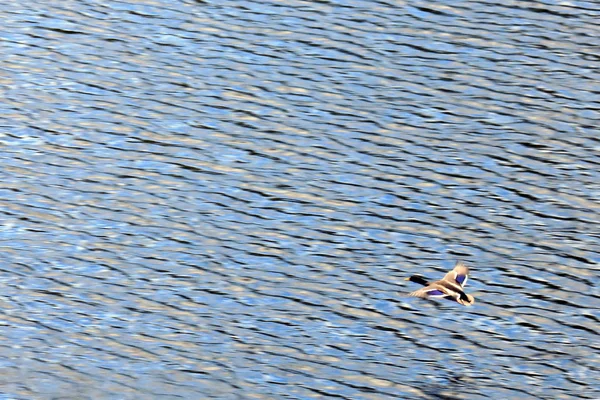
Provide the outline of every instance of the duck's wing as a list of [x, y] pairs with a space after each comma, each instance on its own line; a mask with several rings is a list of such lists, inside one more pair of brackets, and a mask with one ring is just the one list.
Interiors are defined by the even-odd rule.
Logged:
[[410, 293], [409, 292], [409, 296], [424, 298], [428, 298], [445, 297], [449, 295], [440, 287], [433, 284], [417, 290]]
[[444, 276], [443, 280], [458, 284], [462, 289], [466, 284], [468, 279], [469, 269], [462, 261], [458, 261], [452, 271], [449, 272]]

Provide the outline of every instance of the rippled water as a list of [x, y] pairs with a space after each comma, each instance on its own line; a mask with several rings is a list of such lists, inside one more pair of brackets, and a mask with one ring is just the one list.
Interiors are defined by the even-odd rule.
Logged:
[[[599, 5], [592, 2], [444, 2], [322, 1], [24, 1], [0, 4], [2, 20], [0, 185], [2, 271], [1, 399], [199, 398], [232, 399], [328, 398], [359, 399], [600, 399], [599, 370], [600, 159]], [[438, 278], [460, 258], [473, 269], [468, 289], [477, 298], [474, 307], [405, 297], [415, 286], [402, 278], [417, 273]]]

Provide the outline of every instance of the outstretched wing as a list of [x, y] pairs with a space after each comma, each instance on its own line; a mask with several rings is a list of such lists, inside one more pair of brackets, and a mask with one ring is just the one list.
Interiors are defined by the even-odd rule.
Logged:
[[452, 271], [448, 272], [444, 277], [443, 280], [449, 281], [458, 284], [462, 289], [466, 285], [468, 278], [469, 270], [467, 266], [462, 262], [458, 261]]
[[413, 292], [409, 293], [409, 296], [424, 298], [428, 298], [445, 297], [448, 295], [438, 288], [432, 286], [428, 286], [423, 288], [422, 288]]

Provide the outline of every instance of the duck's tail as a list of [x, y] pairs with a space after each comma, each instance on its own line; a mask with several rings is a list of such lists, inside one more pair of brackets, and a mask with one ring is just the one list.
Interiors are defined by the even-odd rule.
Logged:
[[457, 300], [460, 304], [467, 306], [470, 306], [474, 304], [475, 300], [473, 296], [468, 294], [465, 294], [467, 299], [465, 300], [464, 300], [459, 297]]

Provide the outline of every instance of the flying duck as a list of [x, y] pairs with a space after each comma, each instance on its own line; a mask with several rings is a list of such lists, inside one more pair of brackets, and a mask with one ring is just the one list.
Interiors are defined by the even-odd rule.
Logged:
[[409, 294], [411, 296], [426, 298], [444, 298], [458, 302], [460, 304], [467, 306], [474, 304], [474, 297], [465, 293], [463, 289], [467, 282], [469, 270], [465, 264], [460, 261], [457, 262], [452, 271], [448, 272], [441, 280], [430, 282], [423, 277], [414, 275], [406, 279], [426, 286]]

